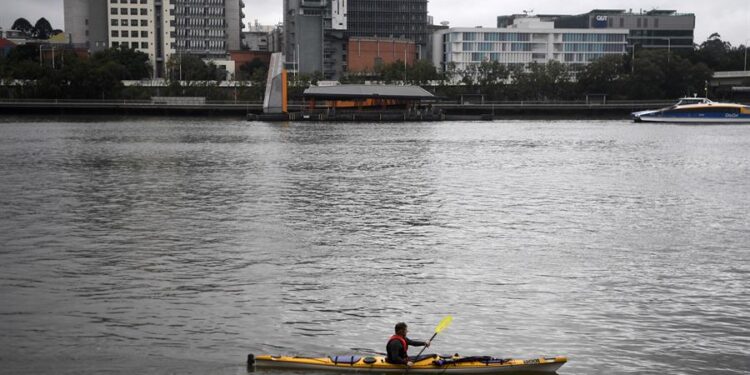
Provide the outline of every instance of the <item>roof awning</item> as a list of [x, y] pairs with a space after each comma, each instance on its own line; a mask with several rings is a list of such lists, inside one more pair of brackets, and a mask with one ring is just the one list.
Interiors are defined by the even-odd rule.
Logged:
[[336, 86], [310, 87], [304, 91], [304, 97], [309, 98], [328, 100], [367, 99], [377, 98], [382, 99], [423, 100], [436, 100], [438, 98], [428, 91], [418, 86], [377, 85], [338, 85]]

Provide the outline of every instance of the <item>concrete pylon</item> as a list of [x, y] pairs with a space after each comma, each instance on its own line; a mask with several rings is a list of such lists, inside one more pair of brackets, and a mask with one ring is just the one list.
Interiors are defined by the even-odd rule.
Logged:
[[287, 73], [284, 67], [284, 57], [282, 53], [278, 52], [272, 54], [268, 73], [263, 108], [264, 113], [287, 113]]

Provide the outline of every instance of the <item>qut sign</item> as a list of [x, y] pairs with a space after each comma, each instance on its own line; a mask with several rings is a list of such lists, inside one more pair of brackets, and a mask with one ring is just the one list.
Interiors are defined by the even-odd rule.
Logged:
[[596, 15], [594, 18], [592, 27], [597, 28], [607, 28], [608, 26], [608, 16], [604, 15]]

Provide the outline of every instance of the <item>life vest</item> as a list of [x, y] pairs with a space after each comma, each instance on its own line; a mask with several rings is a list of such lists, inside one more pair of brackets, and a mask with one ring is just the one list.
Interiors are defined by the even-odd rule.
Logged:
[[388, 341], [389, 343], [394, 340], [398, 340], [401, 341], [404, 351], [406, 354], [408, 351], [408, 345], [406, 340], [402, 337], [398, 335], [392, 335]]

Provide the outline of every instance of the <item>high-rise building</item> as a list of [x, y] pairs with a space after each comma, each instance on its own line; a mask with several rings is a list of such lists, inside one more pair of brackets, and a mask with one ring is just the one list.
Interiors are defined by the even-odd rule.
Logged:
[[125, 46], [148, 54], [156, 76], [163, 76], [168, 61], [174, 55], [189, 54], [208, 59], [224, 59], [230, 50], [240, 50], [240, 46], [244, 1], [238, 0], [64, 0], [65, 22], [66, 33], [70, 34], [72, 43], [87, 46], [92, 53], [108, 47]]
[[[348, 53], [347, 48], [348, 38], [361, 37], [389, 40], [399, 39], [416, 43], [415, 58], [426, 57], [429, 40], [427, 9], [427, 0], [284, 0], [284, 49], [287, 66], [292, 70], [307, 73], [321, 72], [327, 78], [338, 78], [347, 68]], [[408, 61], [412, 61], [413, 57], [407, 56]]]
[[345, 38], [344, 31], [347, 27], [347, 0], [284, 0], [284, 53], [287, 67], [296, 72], [310, 74], [318, 72], [323, 74], [327, 78], [336, 78], [340, 76], [345, 67]]
[[[555, 28], [560, 29], [629, 29], [628, 42], [629, 46], [636, 45], [645, 48], [662, 48], [693, 49], [696, 15], [688, 13], [679, 13], [674, 10], [656, 10], [635, 12], [622, 10], [596, 9], [582, 15], [541, 15], [535, 16], [543, 20], [554, 22]], [[513, 23], [513, 19], [526, 17], [524, 15], [497, 16], [497, 26], [501, 28]]]
[[427, 0], [349, 0], [347, 36], [398, 38], [411, 40], [419, 46], [426, 46], [429, 38]]
[[109, 20], [108, 24], [109, 28], [109, 40], [108, 47], [118, 47], [123, 46], [146, 53], [154, 66], [157, 60], [155, 31], [157, 25], [155, 21], [155, 9], [153, 5], [153, 0], [109, 0], [107, 3], [107, 12]]
[[66, 33], [70, 36], [71, 42], [75, 45], [88, 49], [92, 52], [96, 52], [109, 47], [107, 5], [106, 1], [78, 0], [64, 0], [64, 28]]

